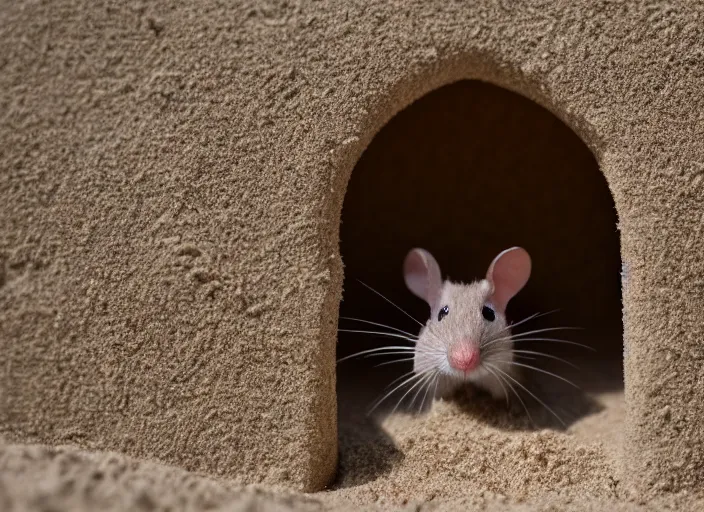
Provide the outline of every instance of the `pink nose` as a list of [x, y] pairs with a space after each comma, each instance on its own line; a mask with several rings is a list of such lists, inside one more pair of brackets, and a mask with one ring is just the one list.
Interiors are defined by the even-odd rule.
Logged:
[[467, 372], [475, 368], [479, 363], [479, 352], [476, 348], [464, 343], [462, 343], [452, 348], [448, 356], [450, 365], [453, 369], [464, 372]]

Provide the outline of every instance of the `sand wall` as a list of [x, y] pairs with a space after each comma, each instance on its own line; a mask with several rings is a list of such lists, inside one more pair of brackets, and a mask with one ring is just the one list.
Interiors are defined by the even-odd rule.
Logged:
[[462, 78], [479, 78], [517, 91], [549, 108], [578, 133], [593, 151], [611, 189], [620, 218], [621, 251], [627, 274], [623, 293], [627, 411], [624, 477], [637, 488], [659, 491], [696, 487], [704, 482], [704, 436], [700, 427], [704, 412], [703, 353], [704, 197], [702, 10], [691, 3], [543, 4], [417, 2], [392, 5], [363, 2], [317, 3], [126, 2], [119, 4], [63, 0], [56, 2], [3, 2], [0, 18], [0, 397], [0, 427], [9, 438], [116, 450], [242, 481], [261, 481], [317, 490], [332, 479], [336, 465], [335, 330], [343, 274], [338, 245], [340, 211], [349, 174], [368, 142], [392, 115], [432, 89]]

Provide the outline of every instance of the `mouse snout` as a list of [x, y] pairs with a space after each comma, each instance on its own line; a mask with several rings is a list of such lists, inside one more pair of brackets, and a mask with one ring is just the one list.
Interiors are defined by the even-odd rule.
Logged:
[[457, 371], [466, 372], [470, 371], [477, 367], [480, 361], [479, 350], [471, 344], [467, 343], [460, 343], [451, 348], [448, 354], [448, 359], [451, 367]]

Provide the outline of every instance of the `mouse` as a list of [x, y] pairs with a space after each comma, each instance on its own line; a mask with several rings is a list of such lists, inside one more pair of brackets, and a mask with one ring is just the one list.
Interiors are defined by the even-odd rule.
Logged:
[[430, 252], [419, 247], [409, 251], [403, 263], [403, 275], [405, 283], [410, 292], [427, 303], [430, 309], [430, 316], [419, 332], [413, 353], [413, 372], [417, 375], [426, 374], [429, 382], [434, 382], [432, 395], [436, 398], [446, 397], [464, 385], [472, 385], [487, 392], [496, 400], [509, 399], [508, 390], [521, 377], [514, 359], [512, 332], [506, 316], [507, 305], [528, 282], [531, 271], [531, 257], [523, 247], [512, 247], [499, 253], [491, 262], [484, 277], [468, 283], [443, 280], [439, 264]]

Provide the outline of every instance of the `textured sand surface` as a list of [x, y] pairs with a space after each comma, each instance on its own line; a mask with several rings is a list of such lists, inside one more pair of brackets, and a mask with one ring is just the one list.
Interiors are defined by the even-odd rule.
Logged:
[[[483, 510], [502, 511], [661, 511], [665, 510], [696, 511], [704, 508], [704, 500], [686, 492], [648, 500], [628, 493], [616, 479], [613, 469], [615, 439], [608, 440], [622, 421], [623, 395], [617, 392], [600, 396], [605, 410], [572, 426], [567, 433], [519, 431], [508, 417], [498, 418], [490, 408], [473, 408], [477, 416], [473, 421], [453, 405], [441, 403], [424, 419], [399, 415], [384, 424], [385, 431], [396, 440], [385, 448], [398, 454], [387, 473], [379, 475], [373, 461], [381, 459], [378, 452], [385, 449], [372, 431], [346, 424], [354, 433], [343, 432], [341, 440], [343, 478], [329, 490], [310, 494], [299, 494], [275, 488], [245, 487], [153, 463], [135, 461], [114, 453], [88, 453], [66, 448], [0, 444], [0, 506], [7, 511], [52, 511], [125, 510], [244, 511], [259, 510], [322, 511], [326, 510], [415, 511]], [[506, 425], [515, 427], [504, 432]]]
[[[639, 509], [629, 497], [698, 489], [704, 485], [704, 314], [704, 51], [704, 6], [699, 2], [403, 2], [171, 1], [109, 3], [92, 0], [4, 1], [0, 5], [0, 433], [16, 447], [4, 450], [1, 495], [27, 504], [41, 492], [90, 505], [89, 474], [106, 461], [98, 452], [113, 451], [183, 469], [161, 469], [150, 462], [114, 462], [129, 469], [99, 482], [99, 502], [114, 500], [114, 509], [141, 497], [126, 485], [145, 486], [146, 508], [174, 499], [205, 510], [197, 495], [213, 493], [216, 506], [235, 509], [266, 496], [239, 495], [235, 486], [257, 481], [317, 492], [336, 478], [334, 492], [284, 499], [290, 506], [311, 507], [415, 498], [457, 507], [462, 499], [481, 507], [504, 495], [510, 508], [572, 503], [575, 509]], [[444, 403], [424, 418], [389, 417], [383, 428], [356, 429], [344, 410], [339, 430], [335, 364], [337, 316], [343, 281], [339, 223], [351, 172], [376, 134], [401, 109], [441, 86], [473, 77], [513, 90], [549, 109], [586, 143], [608, 183], [619, 217], [620, 252], [626, 271], [623, 288], [625, 405], [576, 420], [569, 434], [524, 432], [503, 415], [473, 414]], [[95, 454], [62, 460], [43, 450], [25, 457], [25, 444], [74, 445]], [[479, 229], [483, 250], [472, 261], [472, 274], [503, 241]], [[614, 269], [612, 238], [603, 237], [609, 261], [588, 266], [588, 281]], [[555, 127], [583, 171], [594, 163], [579, 145]], [[537, 284], [527, 296], [546, 301], [549, 289]], [[678, 494], [662, 503], [694, 505], [693, 499]], [[226, 485], [181, 472], [191, 471], [229, 480]], [[583, 194], [598, 193], [598, 183], [585, 177]], [[604, 301], [614, 300], [610, 286], [596, 287]], [[567, 219], [590, 201], [575, 201]], [[177, 482], [197, 479], [193, 493]], [[63, 470], [77, 472], [57, 488]], [[570, 274], [570, 263], [558, 269], [562, 277]], [[438, 247], [448, 255], [458, 246]], [[549, 153], [557, 167], [560, 152]]]

